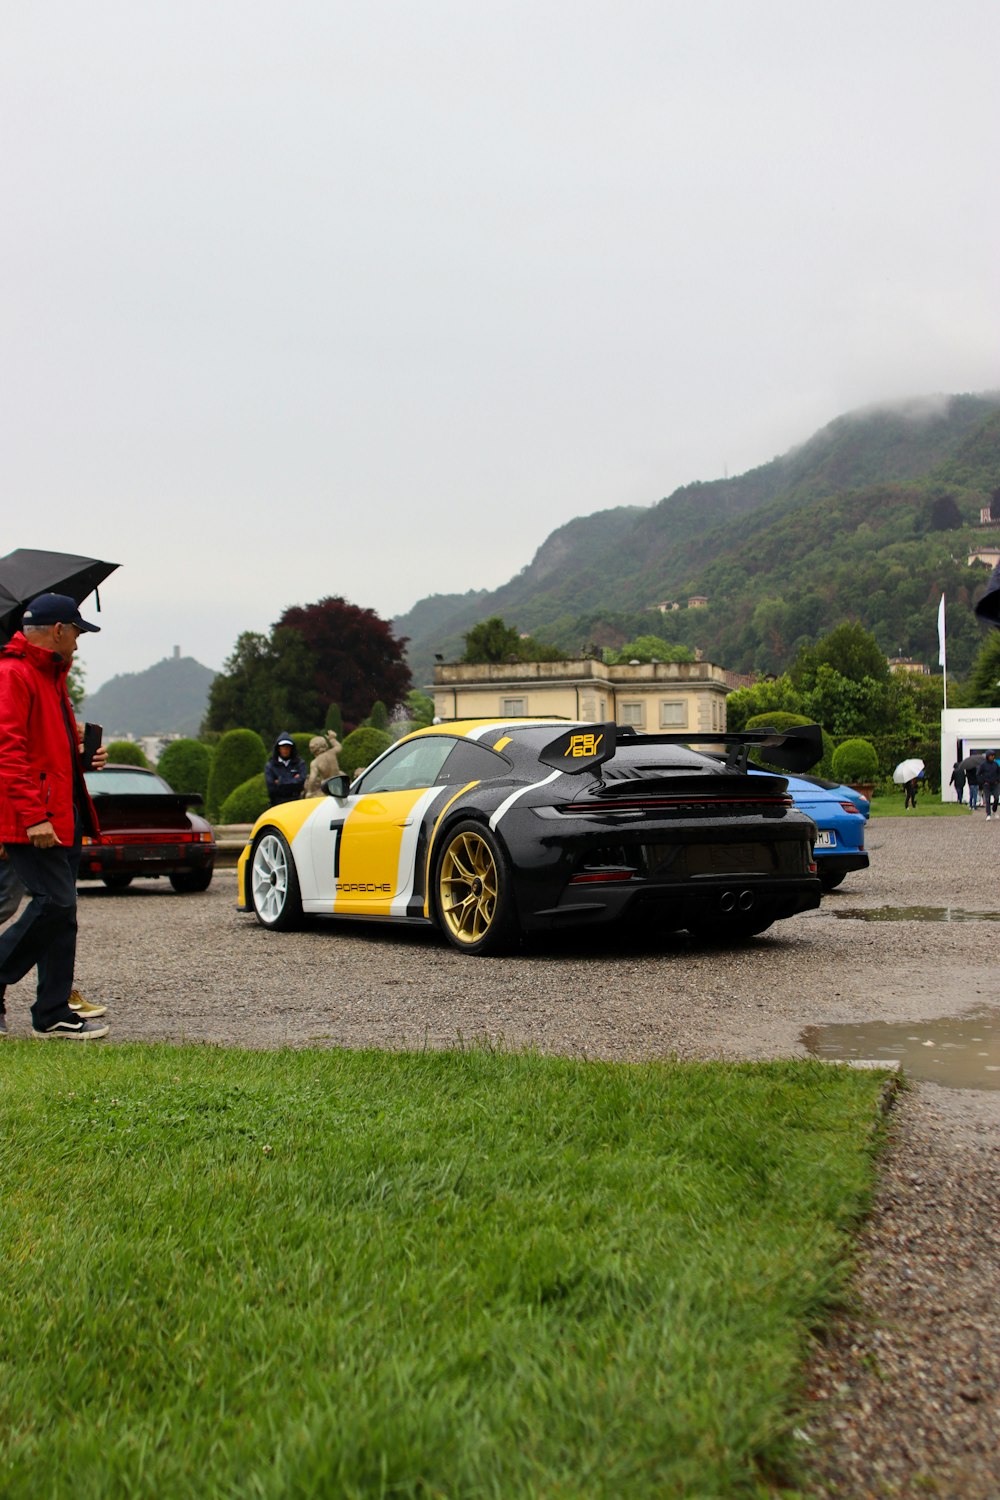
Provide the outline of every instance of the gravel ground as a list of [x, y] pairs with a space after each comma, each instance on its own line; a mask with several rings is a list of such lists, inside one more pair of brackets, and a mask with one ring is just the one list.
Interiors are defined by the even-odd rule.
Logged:
[[[852, 876], [818, 911], [785, 922], [741, 949], [717, 952], [678, 936], [653, 945], [595, 935], [542, 943], [511, 959], [469, 959], [452, 951], [435, 934], [351, 924], [320, 924], [298, 934], [269, 933], [235, 911], [235, 872], [221, 870], [205, 895], [176, 896], [165, 882], [139, 881], [123, 896], [83, 887], [78, 981], [85, 994], [109, 1004], [113, 1038], [245, 1045], [445, 1046], [463, 1038], [603, 1058], [801, 1056], [803, 1029], [828, 1023], [921, 1022], [996, 1003], [992, 954], [1000, 929], [990, 922], [841, 920], [837, 912], [890, 906], [1000, 910], [984, 877], [1000, 850], [1000, 821], [893, 817], [869, 825], [872, 870]], [[855, 1304], [816, 1353], [810, 1388], [814, 1403], [805, 1436], [816, 1461], [817, 1497], [1000, 1496], [1000, 1409], [1000, 1092], [916, 1082], [896, 1103], [877, 1203], [861, 1240]], [[24, 983], [7, 994], [11, 1035], [27, 1035], [29, 994]]]

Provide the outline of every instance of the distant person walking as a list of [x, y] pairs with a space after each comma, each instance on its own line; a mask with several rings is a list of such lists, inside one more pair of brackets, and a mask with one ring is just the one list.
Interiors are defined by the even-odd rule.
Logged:
[[[37, 993], [32, 1009], [32, 1030], [36, 1037], [86, 1039], [106, 1035], [108, 1028], [78, 1015], [71, 1009], [77, 938], [77, 877], [83, 833], [98, 834], [97, 819], [84, 782], [78, 731], [65, 684], [80, 634], [100, 629], [83, 620], [72, 597], [49, 593], [32, 600], [24, 611], [22, 627], [0, 651], [0, 836], [12, 874], [31, 897], [23, 912], [0, 936], [0, 1035], [6, 1034], [5, 989], [37, 968]], [[98, 769], [107, 758], [103, 747], [93, 758]]]
[[913, 777], [904, 783], [904, 811], [911, 807], [916, 810], [917, 793], [919, 789], [919, 781], [917, 777]]
[[304, 760], [298, 753], [291, 735], [287, 733], [281, 733], [275, 742], [272, 753], [264, 768], [266, 786], [271, 805], [278, 805], [302, 797], [307, 775], [307, 768]]
[[979, 795], [978, 772], [980, 763], [975, 764], [968, 769], [968, 782], [969, 802], [970, 810], [974, 811], [978, 809]]
[[985, 758], [978, 771], [978, 784], [984, 800], [987, 819], [991, 819], [1000, 799], [1000, 765], [997, 764], [995, 751], [991, 750], [986, 753]]
[[967, 777], [960, 761], [956, 761], [949, 780], [949, 784], [954, 785], [958, 802], [963, 803]]

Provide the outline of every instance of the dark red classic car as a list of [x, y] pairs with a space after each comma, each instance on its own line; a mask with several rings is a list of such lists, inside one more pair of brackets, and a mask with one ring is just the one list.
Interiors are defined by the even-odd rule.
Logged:
[[84, 838], [78, 880], [102, 880], [110, 890], [125, 890], [136, 876], [151, 877], [167, 876], [176, 892], [205, 891], [212, 880], [216, 853], [214, 831], [205, 819], [189, 809], [202, 803], [200, 794], [176, 794], [156, 772], [128, 765], [109, 765], [102, 770], [85, 772], [85, 779], [99, 819], [100, 835], [98, 839]]

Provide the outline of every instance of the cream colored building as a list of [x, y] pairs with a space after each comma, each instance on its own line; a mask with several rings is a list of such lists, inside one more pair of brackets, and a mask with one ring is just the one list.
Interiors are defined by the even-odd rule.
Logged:
[[668, 732], [720, 731], [726, 728], [727, 681], [724, 669], [709, 662], [685, 663], [658, 663], [609, 666], [595, 659], [585, 659], [488, 665], [448, 663], [435, 666], [433, 689], [435, 713], [440, 719], [538, 716], [597, 722], [611, 720], [647, 733]]

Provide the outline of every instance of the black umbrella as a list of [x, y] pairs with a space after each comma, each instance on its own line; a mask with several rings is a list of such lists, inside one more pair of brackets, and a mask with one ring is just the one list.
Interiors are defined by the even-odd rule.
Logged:
[[962, 771], [967, 777], [976, 772], [983, 761], [986, 752], [983, 751], [975, 754], [971, 754], [958, 763], [956, 769]]
[[1000, 562], [994, 570], [983, 594], [974, 605], [974, 612], [978, 618], [994, 626], [1000, 625]]
[[[56, 552], [20, 548], [0, 559], [0, 641], [5, 641], [20, 627], [23, 608], [37, 595], [48, 592], [68, 594], [80, 605], [119, 564]], [[100, 609], [99, 596], [95, 604]]]

